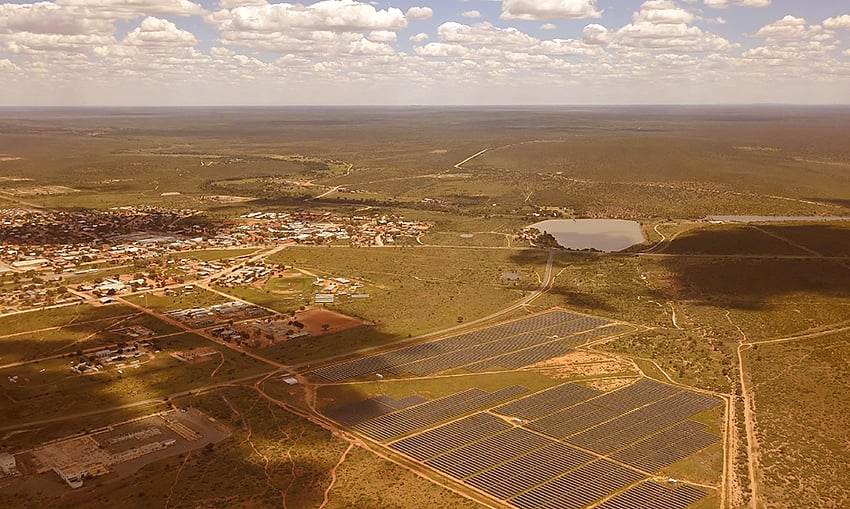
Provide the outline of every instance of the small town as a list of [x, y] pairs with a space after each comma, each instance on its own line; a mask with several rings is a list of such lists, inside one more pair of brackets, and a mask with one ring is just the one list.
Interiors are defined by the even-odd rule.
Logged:
[[0, 298], [0, 314], [10, 312], [72, 303], [96, 297], [108, 304], [110, 296], [126, 291], [137, 292], [181, 283], [194, 279], [220, 275], [219, 283], [226, 286], [245, 285], [269, 276], [276, 269], [260, 266], [242, 267], [244, 260], [198, 261], [180, 255], [208, 250], [258, 250], [272, 246], [337, 244], [355, 246], [393, 245], [399, 237], [417, 238], [431, 228], [428, 223], [405, 221], [401, 217], [385, 215], [338, 217], [331, 214], [307, 211], [289, 212], [253, 212], [242, 214], [238, 219], [215, 224], [200, 220], [198, 211], [188, 209], [174, 210], [145, 206], [68, 212], [18, 208], [0, 210], [0, 281], [5, 290]]

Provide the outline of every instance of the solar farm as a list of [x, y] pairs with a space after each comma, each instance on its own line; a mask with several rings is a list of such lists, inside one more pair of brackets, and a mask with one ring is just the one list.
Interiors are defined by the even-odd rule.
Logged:
[[[663, 482], [662, 470], [722, 440], [695, 417], [722, 404], [721, 399], [642, 377], [632, 377], [614, 388], [599, 388], [573, 381], [561, 381], [535, 391], [519, 384], [507, 384], [487, 390], [477, 387], [465, 388], [429, 399], [414, 393], [395, 399], [382, 394], [325, 410], [325, 415], [353, 431], [459, 483], [473, 491], [519, 509], [641, 508], [684, 509], [704, 499], [712, 488], [680, 482]], [[312, 372], [333, 384], [374, 380], [377, 373], [405, 380], [408, 374], [424, 381], [430, 376], [450, 373], [458, 377], [492, 376], [566, 354], [588, 341], [630, 329], [605, 319], [556, 310], [478, 330], [316, 369]]]
[[461, 368], [468, 372], [481, 372], [496, 369], [518, 369], [570, 353], [576, 345], [628, 329], [614, 324], [606, 319], [576, 314], [561, 310], [554, 310], [542, 314], [440, 339], [317, 369], [313, 373], [329, 381], [338, 382], [377, 373], [395, 375], [428, 376]]

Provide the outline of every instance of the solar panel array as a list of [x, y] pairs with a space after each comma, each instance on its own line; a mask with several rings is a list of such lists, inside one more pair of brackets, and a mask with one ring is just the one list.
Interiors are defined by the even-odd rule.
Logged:
[[720, 437], [704, 431], [706, 425], [692, 421], [684, 421], [658, 434], [642, 440], [630, 446], [611, 455], [611, 458], [647, 471], [657, 471], [709, 446], [718, 441]]
[[472, 371], [481, 371], [497, 366], [515, 369], [570, 352], [571, 347], [589, 338], [606, 335], [616, 329], [602, 327], [611, 323], [607, 320], [556, 310], [482, 329], [460, 334], [432, 342], [415, 345], [384, 353], [345, 362], [317, 369], [312, 372], [330, 381], [340, 381], [376, 372], [424, 376], [466, 366]]
[[425, 402], [424, 398], [414, 395], [400, 400], [396, 400], [384, 395], [380, 395], [373, 398], [343, 406], [338, 408], [325, 411], [325, 415], [342, 424], [349, 426], [404, 408]]
[[506, 421], [490, 414], [484, 413], [479, 413], [403, 439], [391, 444], [391, 447], [411, 457], [421, 461], [429, 459], [472, 442], [494, 435], [512, 427]]
[[639, 484], [613, 497], [599, 505], [594, 509], [638, 509], [642, 508], [661, 509], [683, 509], [705, 497], [705, 492], [695, 487], [688, 485], [679, 485], [672, 489], [654, 482], [647, 481]]
[[586, 449], [602, 454], [606, 454], [622, 448], [644, 437], [654, 433], [672, 424], [720, 404], [717, 399], [689, 392], [681, 392], [668, 398], [658, 401], [568, 438], [568, 442]]
[[515, 427], [477, 442], [472, 443], [435, 458], [426, 461], [425, 463], [453, 477], [460, 479], [476, 474], [517, 456], [531, 452], [552, 442], [547, 438], [519, 427]]
[[477, 474], [468, 478], [467, 483], [500, 499], [508, 499], [535, 486], [593, 460], [594, 456], [562, 443], [553, 441], [545, 446], [527, 454], [503, 463], [489, 470]]
[[[634, 484], [647, 478], [646, 472], [654, 472], [717, 441], [719, 437], [706, 432], [705, 425], [685, 419], [720, 403], [718, 399], [644, 379], [608, 393], [574, 383], [566, 383], [498, 405], [486, 407], [492, 412], [480, 412], [392, 442], [388, 446], [441, 472], [521, 509], [580, 509], [627, 489], [604, 503], [612, 509], [647, 507], [663, 509], [681, 509], [703, 498], [705, 493], [699, 489], [681, 486], [675, 490], [653, 483]], [[522, 418], [522, 425], [511, 425], [508, 418]], [[406, 424], [404, 434], [423, 426]], [[369, 424], [406, 411], [371, 420]]]
[[574, 406], [567, 407], [531, 423], [528, 427], [558, 439], [564, 438], [600, 424], [629, 411], [679, 392], [676, 388], [656, 382], [642, 380], [627, 387], [607, 393]]
[[578, 509], [583, 508], [598, 500], [618, 491], [644, 478], [643, 474], [636, 471], [604, 459], [599, 459], [542, 484], [508, 500], [511, 504], [523, 509]]
[[519, 417], [529, 420], [537, 419], [561, 409], [571, 406], [602, 394], [603, 392], [574, 383], [566, 383], [516, 400], [494, 408], [495, 412], [506, 416]]
[[385, 440], [405, 435], [417, 429], [428, 427], [443, 421], [456, 418], [483, 408], [489, 408], [502, 402], [516, 397], [528, 391], [528, 389], [520, 386], [510, 386], [491, 393], [480, 389], [471, 389], [442, 398], [393, 412], [357, 424], [352, 428], [375, 440]]

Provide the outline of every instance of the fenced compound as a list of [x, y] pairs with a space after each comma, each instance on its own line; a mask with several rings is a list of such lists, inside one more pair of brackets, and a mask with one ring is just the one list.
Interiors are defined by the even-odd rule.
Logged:
[[[566, 383], [490, 408], [490, 413], [481, 412], [394, 442], [391, 447], [447, 475], [522, 509], [577, 509], [592, 505], [646, 478], [646, 472], [655, 472], [718, 441], [719, 437], [705, 431], [706, 425], [685, 419], [722, 403], [718, 399], [646, 379], [606, 393], [575, 383]], [[661, 485], [644, 483], [611, 498], [606, 504], [621, 503], [617, 508], [643, 507], [681, 509], [702, 498], [705, 494], [701, 490], [682, 487], [677, 491]], [[645, 506], [640, 503], [646, 496], [651, 504]], [[517, 419], [512, 427], [507, 418]]]
[[557, 310], [430, 342], [411, 346], [314, 370], [313, 373], [331, 381], [341, 381], [376, 372], [424, 376], [469, 365], [471, 371], [479, 371], [495, 366], [517, 368], [568, 353], [573, 346], [589, 338], [608, 334], [615, 329], [603, 327], [610, 321], [600, 318], [584, 316]]
[[642, 508], [665, 509], [684, 509], [690, 505], [699, 501], [705, 496], [705, 492], [695, 487], [687, 485], [679, 485], [672, 489], [651, 481], [647, 481], [639, 484], [611, 498], [599, 505], [594, 509], [637, 509]]

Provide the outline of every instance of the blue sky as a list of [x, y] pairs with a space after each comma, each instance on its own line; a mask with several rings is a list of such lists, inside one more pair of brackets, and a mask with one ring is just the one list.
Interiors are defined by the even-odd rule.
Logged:
[[0, 1], [0, 105], [387, 104], [517, 104], [850, 103], [850, 2], [843, 0], [403, 0], [329, 0], [286, 3], [264, 0], [51, 0], [40, 2]]

